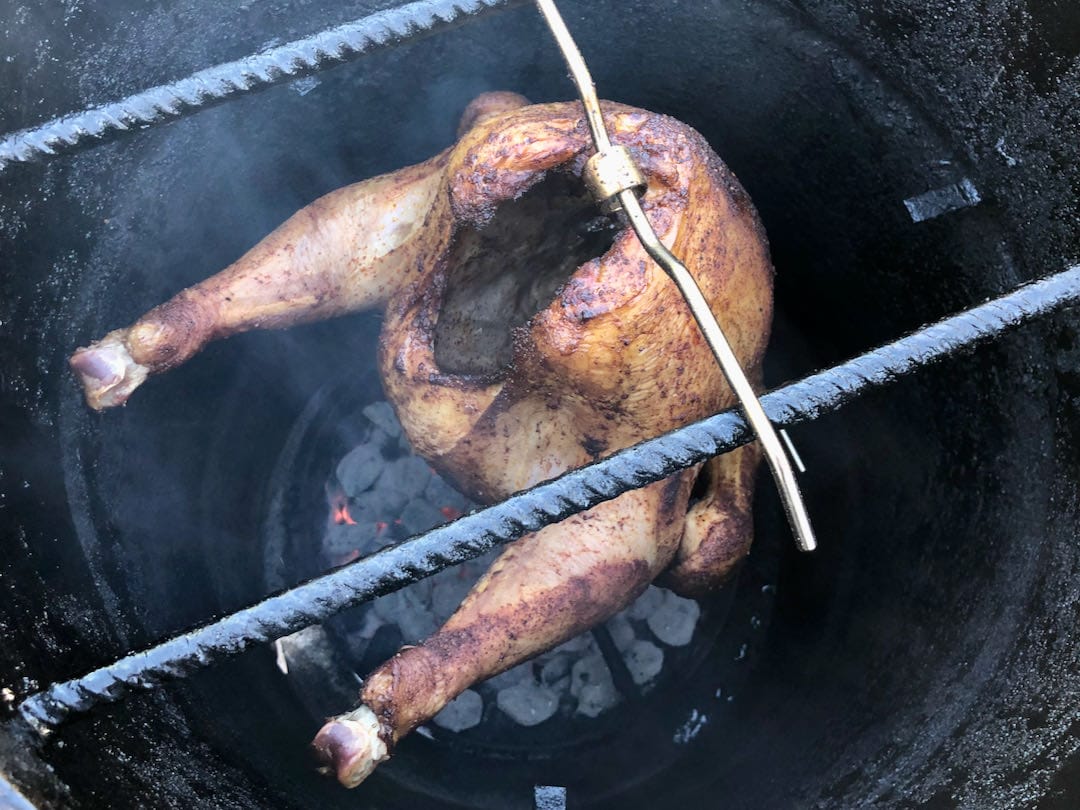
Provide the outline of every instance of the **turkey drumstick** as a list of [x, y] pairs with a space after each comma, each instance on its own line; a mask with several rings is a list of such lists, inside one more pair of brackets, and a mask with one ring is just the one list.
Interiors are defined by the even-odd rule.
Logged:
[[495, 562], [443, 628], [420, 645], [406, 647], [368, 676], [360, 693], [360, 707], [325, 724], [312, 744], [320, 758], [333, 768], [338, 780], [348, 788], [360, 783], [404, 735], [430, 719], [463, 690], [559, 644], [606, 620], [640, 595], [671, 556], [678, 541], [690, 477], [686, 474], [634, 491], [526, 537], [510, 546]]
[[[282, 328], [385, 305], [391, 294], [408, 278], [408, 270], [415, 257], [415, 243], [423, 238], [422, 226], [435, 194], [442, 190], [447, 150], [426, 162], [331, 192], [300, 210], [226, 270], [182, 292], [147, 313], [129, 327], [115, 330], [90, 346], [76, 350], [69, 363], [81, 380], [88, 404], [97, 410], [122, 404], [147, 377], [186, 362], [212, 340], [257, 328]], [[462, 127], [469, 127], [500, 111], [527, 104], [525, 98], [513, 93], [488, 93], [473, 102], [463, 116]]]
[[[642, 440], [734, 405], [733, 395], [679, 292], [624, 224], [599, 214], [579, 179], [592, 142], [578, 103], [530, 105], [514, 94], [486, 94], [469, 105], [458, 144], [425, 163], [333, 193], [300, 212], [234, 265], [72, 357], [92, 406], [121, 404], [146, 375], [184, 362], [210, 339], [259, 326], [279, 327], [376, 305], [386, 308], [377, 359], [384, 387], [414, 448], [473, 500], [492, 502]], [[360, 783], [407, 732], [431, 718], [464, 689], [567, 640], [625, 607], [654, 579], [683, 594], [699, 596], [719, 584], [751, 544], [750, 506], [758, 449], [750, 446], [608, 502], [510, 544], [444, 626], [418, 646], [407, 647], [366, 677], [358, 708], [327, 722], [314, 740], [315, 749], [346, 786]], [[747, 195], [699, 134], [671, 118], [605, 102], [603, 116], [614, 143], [627, 146], [649, 182], [641, 204], [662, 242], [686, 262], [750, 378], [758, 382], [772, 314], [772, 273], [765, 237]], [[689, 499], [699, 473], [698, 500]]]

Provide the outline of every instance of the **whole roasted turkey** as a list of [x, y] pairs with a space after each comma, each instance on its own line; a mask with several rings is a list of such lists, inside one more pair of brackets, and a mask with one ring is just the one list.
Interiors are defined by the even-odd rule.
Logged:
[[[279, 328], [369, 308], [386, 310], [377, 359], [386, 391], [414, 448], [473, 500], [491, 502], [640, 441], [733, 405], [734, 399], [678, 290], [647, 256], [630, 228], [602, 214], [586, 196], [579, 177], [591, 143], [580, 103], [530, 104], [515, 93], [487, 93], [465, 111], [457, 144], [424, 163], [334, 191], [298, 212], [230, 267], [148, 312], [135, 323], [75, 352], [70, 361], [94, 409], [122, 404], [148, 376], [186, 362], [210, 341], [253, 328]], [[344, 785], [358, 785], [405, 734], [431, 718], [464, 689], [565, 641], [625, 607], [655, 579], [683, 595], [699, 596], [721, 582], [751, 543], [750, 504], [758, 451], [752, 445], [593, 508], [509, 545], [443, 628], [419, 645], [404, 648], [365, 679], [359, 707], [326, 723], [313, 745]], [[698, 133], [672, 118], [607, 102], [602, 108], [613, 142], [628, 146], [649, 183], [641, 203], [660, 238], [691, 270], [751, 379], [758, 382], [772, 315], [772, 271], [765, 237], [747, 194]]]

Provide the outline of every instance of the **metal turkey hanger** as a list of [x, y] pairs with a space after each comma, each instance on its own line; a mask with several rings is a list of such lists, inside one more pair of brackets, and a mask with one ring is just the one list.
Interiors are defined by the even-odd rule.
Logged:
[[779, 492], [798, 547], [804, 552], [816, 549], [814, 533], [789, 459], [773, 426], [769, 421], [752, 387], [694, 278], [680, 260], [663, 245], [648, 220], [636, 196], [648, 185], [626, 146], [612, 145], [606, 130], [594, 84], [587, 66], [553, 0], [535, 0], [567, 63], [582, 100], [596, 152], [587, 162], [584, 173], [586, 184], [599, 202], [610, 210], [622, 210], [645, 250], [672, 279], [682, 294], [729, 384], [738, 398], [740, 407], [761, 444]]

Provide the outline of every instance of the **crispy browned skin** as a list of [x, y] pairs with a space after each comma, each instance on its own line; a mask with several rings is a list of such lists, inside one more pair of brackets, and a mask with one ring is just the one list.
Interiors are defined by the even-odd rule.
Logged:
[[[237, 263], [71, 358], [95, 408], [124, 402], [137, 375], [112, 368], [162, 370], [188, 359], [209, 339], [258, 326], [278, 327], [384, 304], [386, 313], [378, 360], [386, 390], [414, 447], [474, 499], [492, 501], [735, 403], [678, 290], [646, 255], [630, 229], [621, 229], [605, 255], [581, 263], [533, 315], [526, 308], [504, 343], [471, 345], [491, 312], [454, 301], [454, 284], [469, 284], [469, 270], [510, 205], [548, 174], [578, 178], [591, 142], [578, 103], [527, 106], [514, 94], [487, 94], [472, 104], [462, 120], [466, 132], [455, 146], [424, 164], [340, 190], [298, 213]], [[314, 745], [345, 785], [361, 781], [403, 735], [430, 718], [465, 688], [566, 640], [627, 605], [655, 578], [683, 594], [699, 595], [716, 586], [746, 552], [751, 539], [750, 507], [757, 450], [752, 446], [709, 462], [704, 496], [687, 510], [696, 468], [616, 499], [511, 544], [442, 629], [418, 646], [405, 648], [366, 679], [358, 709], [326, 723]], [[771, 270], [765, 238], [745, 191], [697, 133], [674, 119], [607, 102], [603, 112], [614, 142], [629, 146], [650, 183], [642, 205], [662, 240], [689, 266], [752, 380], [758, 378], [771, 322]], [[524, 283], [544, 268], [506, 268]], [[487, 355], [506, 350], [506, 362], [487, 363]]]

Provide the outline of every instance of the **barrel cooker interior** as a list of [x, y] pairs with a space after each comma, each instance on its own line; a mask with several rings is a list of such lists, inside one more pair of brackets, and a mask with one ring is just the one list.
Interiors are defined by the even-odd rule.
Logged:
[[[1080, 795], [1076, 703], [1076, 422], [1079, 405], [1077, 332], [1068, 313], [936, 366], [791, 432], [809, 469], [802, 480], [822, 548], [810, 557], [794, 552], [767, 475], [759, 482], [757, 547], [728, 591], [718, 636], [664, 689], [570, 746], [509, 755], [415, 736], [362, 788], [348, 793], [316, 775], [304, 747], [318, 724], [261, 648], [152, 695], [140, 695], [72, 722], [43, 751], [75, 806], [532, 807], [534, 784], [566, 785], [569, 807], [768, 806], [1063, 806]], [[98, 415], [86, 409], [64, 365], [67, 353], [230, 262], [297, 208], [335, 187], [421, 160], [451, 142], [459, 113], [477, 91], [509, 88], [541, 101], [569, 98], [573, 88], [535, 9], [526, 5], [47, 164], [9, 169], [0, 186], [3, 429], [0, 488], [3, 535], [0, 683], [21, 696], [192, 624], [239, 608], [285, 582], [267, 581], [276, 469], [297, 421], [328, 386], [364, 403], [382, 398], [372, 369], [379, 318], [366, 314], [289, 331], [237, 336], [138, 391], [126, 408]], [[565, 3], [564, 9], [604, 97], [671, 114], [698, 128], [749, 189], [766, 225], [777, 270], [777, 314], [767, 376], [770, 386], [831, 364], [1078, 258], [1075, 118], [1080, 16], [1055, 0], [1010, 4], [887, 2]], [[8, 9], [0, 97], [3, 132], [137, 90], [390, 4], [218, 3], [186, 1]], [[902, 201], [969, 179], [980, 202], [917, 224]]]

